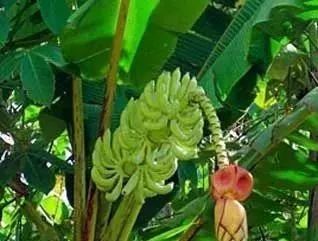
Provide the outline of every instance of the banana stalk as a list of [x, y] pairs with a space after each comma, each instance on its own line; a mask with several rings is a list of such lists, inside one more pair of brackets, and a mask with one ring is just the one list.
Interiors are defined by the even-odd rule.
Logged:
[[206, 95], [203, 89], [198, 90], [195, 94], [194, 92], [193, 100], [199, 104], [205, 115], [208, 121], [209, 125], [209, 129], [211, 133], [212, 137], [212, 141], [215, 148], [217, 159], [217, 164], [220, 169], [221, 169], [228, 166], [229, 164], [229, 160], [223, 135], [221, 128], [220, 122], [215, 109], [210, 100]]
[[120, 204], [107, 228], [106, 232], [101, 236], [101, 241], [127, 241], [132, 230], [134, 224], [142, 207], [143, 203], [136, 197], [135, 193], [131, 193], [130, 195], [126, 196], [121, 200]]

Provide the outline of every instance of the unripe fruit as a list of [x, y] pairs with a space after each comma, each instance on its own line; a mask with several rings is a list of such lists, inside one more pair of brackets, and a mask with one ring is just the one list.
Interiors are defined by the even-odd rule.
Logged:
[[213, 174], [211, 178], [212, 186], [212, 190], [211, 190], [213, 198], [216, 200], [223, 198], [234, 199], [240, 201], [245, 200], [250, 194], [252, 190], [253, 186], [253, 178], [251, 174], [245, 169], [236, 165], [232, 164], [228, 166], [217, 171]]

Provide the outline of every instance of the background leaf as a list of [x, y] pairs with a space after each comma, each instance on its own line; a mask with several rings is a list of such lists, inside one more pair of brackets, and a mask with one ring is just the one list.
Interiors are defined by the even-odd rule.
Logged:
[[10, 78], [19, 67], [20, 65], [20, 60], [22, 56], [22, 54], [18, 52], [8, 52], [7, 54], [0, 56], [0, 83]]
[[10, 24], [8, 19], [5, 15], [3, 11], [0, 10], [0, 47], [4, 44], [7, 39], [10, 27]]
[[54, 34], [59, 34], [65, 25], [70, 14], [70, 10], [67, 5], [65, 0], [37, 0], [41, 12], [42, 18], [43, 16], [44, 21]]
[[[43, 111], [41, 111], [39, 117], [39, 124], [42, 131], [43, 136], [47, 142], [50, 142], [54, 140], [59, 136], [60, 136], [62, 132], [66, 129], [66, 124], [62, 119], [58, 118], [51, 114], [50, 113], [49, 111], [45, 110]], [[50, 125], [47, 125], [47, 123], [50, 123]]]
[[50, 104], [53, 98], [54, 90], [54, 86], [55, 82], [52, 70], [48, 63], [42, 58], [34, 54], [27, 52], [23, 57], [21, 61], [21, 78], [23, 85], [24, 89], [26, 90], [29, 97], [36, 102], [41, 104], [48, 105]]
[[23, 160], [25, 164], [23, 171], [28, 183], [33, 187], [44, 193], [48, 194], [50, 190], [51, 191], [54, 186], [55, 182], [55, 177], [53, 173], [48, 167], [46, 158], [39, 153], [35, 152], [31, 152], [26, 154], [23, 158]]
[[67, 64], [61, 52], [61, 50], [58, 46], [51, 44], [46, 44], [44, 45], [38, 46], [32, 49], [32, 53], [39, 56], [43, 58], [47, 61], [57, 66], [58, 67], [63, 67]]

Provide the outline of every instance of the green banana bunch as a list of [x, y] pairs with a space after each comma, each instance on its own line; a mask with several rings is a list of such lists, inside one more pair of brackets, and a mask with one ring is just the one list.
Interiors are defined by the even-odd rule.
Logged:
[[139, 201], [143, 202], [145, 198], [170, 192], [173, 187], [173, 183], [166, 183], [167, 179], [173, 175], [177, 169], [177, 160], [186, 160], [196, 157], [198, 150], [197, 146], [202, 138], [204, 121], [202, 112], [199, 104], [192, 101], [194, 93], [201, 93], [195, 78], [190, 78], [189, 73], [182, 77], [178, 68], [171, 74], [167, 72], [162, 73], [156, 82], [152, 81], [147, 84], [139, 99], [131, 99], [122, 113], [119, 126], [112, 135], [108, 129], [103, 136], [97, 140], [93, 154], [93, 167], [91, 172], [92, 178], [98, 189], [105, 192], [105, 196], [108, 201], [115, 201], [121, 195], [128, 195], [134, 192]]

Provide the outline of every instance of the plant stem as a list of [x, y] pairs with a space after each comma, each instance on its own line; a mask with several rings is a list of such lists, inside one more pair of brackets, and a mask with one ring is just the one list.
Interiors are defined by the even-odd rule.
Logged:
[[96, 220], [98, 209], [99, 203], [97, 190], [93, 184], [91, 179], [89, 186], [88, 198], [87, 203], [87, 212], [83, 233], [83, 240], [86, 241], [94, 241], [95, 239], [95, 230], [96, 224], [97, 218]]
[[223, 135], [223, 133], [221, 127], [220, 122], [215, 109], [212, 104], [209, 98], [202, 92], [203, 93], [199, 93], [194, 96], [194, 101], [199, 104], [204, 113], [205, 114], [209, 124], [209, 128], [210, 132], [211, 132], [213, 145], [214, 145], [217, 158], [217, 164], [219, 168], [224, 168], [224, 167], [229, 165], [229, 160]]
[[98, 202], [103, 205], [99, 205], [99, 207], [97, 215], [96, 225], [96, 229], [95, 238], [96, 236], [98, 240], [100, 240], [102, 233], [103, 235], [106, 231], [111, 212], [112, 203], [107, 201], [102, 193], [99, 192]]
[[82, 91], [82, 83], [80, 78], [74, 77], [72, 83], [73, 113], [74, 140], [73, 143], [75, 163], [74, 170], [74, 241], [82, 241], [83, 230], [83, 226], [85, 218], [86, 178], [85, 180], [86, 170], [85, 154], [84, 131], [83, 114]]
[[[111, 117], [113, 104], [116, 91], [116, 83], [119, 63], [123, 42], [124, 33], [126, 25], [128, 13], [130, 2], [130, 0], [121, 0], [121, 2], [117, 24], [115, 35], [113, 40], [111, 53], [110, 58], [109, 67], [109, 71], [105, 80], [106, 81], [103, 105], [102, 109], [100, 127], [100, 135], [102, 138], [106, 129], [110, 127]], [[96, 224], [98, 209], [98, 202], [99, 192], [93, 184], [91, 180], [89, 189], [91, 190], [88, 200], [87, 213], [91, 214], [86, 220], [85, 225], [86, 237], [94, 237], [96, 233], [100, 233], [100, 230], [96, 230], [96, 225], [99, 227], [103, 225]], [[107, 212], [108, 214], [110, 211], [111, 205], [107, 204], [106, 201], [100, 205], [107, 206], [108, 211]], [[95, 239], [84, 239], [87, 241], [92, 241]], [[106, 224], [107, 222], [101, 222]]]
[[140, 211], [143, 204], [135, 199], [134, 193], [126, 196], [121, 200], [120, 204], [115, 213], [110, 223], [107, 228], [106, 233], [102, 237], [101, 241], [127, 241], [131, 232], [131, 231]]
[[115, 98], [117, 76], [119, 63], [123, 42], [124, 33], [127, 20], [127, 17], [129, 8], [130, 0], [122, 0], [121, 2], [119, 14], [116, 31], [113, 41], [111, 54], [109, 66], [109, 71], [106, 78], [107, 84], [107, 88], [105, 88], [104, 100], [103, 105], [101, 117], [100, 130], [100, 136], [103, 136], [104, 132], [110, 125], [111, 116], [113, 104], [114, 96]]
[[296, 106], [293, 112], [284, 117], [280, 119], [270, 126], [256, 138], [247, 150], [240, 161], [240, 164], [244, 166], [249, 169], [251, 169], [261, 161], [263, 157], [271, 151], [288, 135], [295, 130], [311, 115], [318, 112], [318, 87], [309, 92]]

